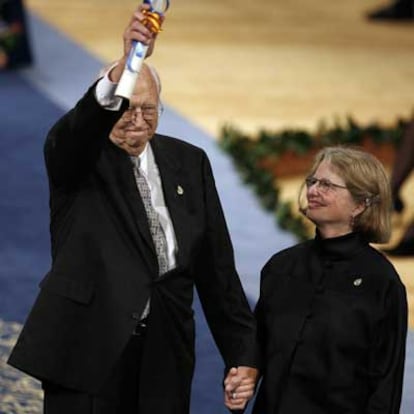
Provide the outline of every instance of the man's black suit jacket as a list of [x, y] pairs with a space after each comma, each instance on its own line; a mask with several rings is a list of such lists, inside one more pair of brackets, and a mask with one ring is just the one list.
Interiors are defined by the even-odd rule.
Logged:
[[174, 227], [178, 245], [177, 268], [158, 278], [157, 260], [141, 199], [137, 190], [129, 155], [111, 142], [108, 137], [112, 127], [123, 111], [106, 111], [96, 103], [93, 86], [76, 106], [52, 128], [45, 143], [45, 155], [50, 187], [52, 258], [51, 270], [40, 283], [41, 290], [9, 360], [10, 364], [35, 377], [75, 389], [93, 393], [99, 390], [124, 348], [148, 298], [151, 297], [151, 310], [142, 372], [141, 407], [144, 413], [187, 413], [194, 362], [194, 325], [192, 305], [193, 289], [195, 283], [210, 328], [226, 365], [255, 365], [254, 352], [255, 324], [235, 269], [232, 247], [209, 162], [204, 152], [192, 145], [170, 137], [154, 135], [151, 144], [161, 177], [165, 199]]

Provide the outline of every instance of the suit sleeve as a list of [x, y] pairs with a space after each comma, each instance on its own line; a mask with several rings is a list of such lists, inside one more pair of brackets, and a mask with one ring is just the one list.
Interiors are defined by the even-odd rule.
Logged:
[[206, 228], [205, 235], [195, 267], [195, 274], [197, 291], [210, 329], [227, 367], [242, 365], [256, 367], [256, 347], [255, 340], [256, 332], [254, 318], [244, 292], [235, 267], [233, 249], [209, 162], [204, 154], [203, 161], [204, 193], [206, 217]]
[[398, 283], [393, 283], [386, 295], [386, 305], [377, 332], [377, 336], [372, 350], [371, 369], [370, 375], [371, 379], [371, 388], [372, 392], [368, 401], [367, 414], [399, 414], [402, 392], [404, 368], [406, 338], [407, 332], [407, 302], [405, 288], [398, 280]]
[[75, 107], [62, 117], [51, 129], [47, 137], [44, 148], [44, 154], [49, 177], [53, 184], [57, 186], [68, 186], [73, 185], [88, 173], [95, 163], [106, 140], [113, 126], [119, 118], [125, 108], [125, 103], [119, 111], [108, 111], [99, 105], [95, 97], [95, 85], [93, 85]]
[[268, 340], [268, 336], [266, 326], [266, 316], [265, 305], [267, 290], [266, 286], [269, 274], [270, 274], [270, 259], [265, 265], [261, 271], [260, 284], [260, 291], [259, 298], [257, 302], [254, 310], [254, 314], [257, 326], [256, 328], [257, 330], [258, 363], [259, 369], [262, 374], [265, 372], [266, 368], [265, 360], [264, 360], [266, 353], [266, 345]]

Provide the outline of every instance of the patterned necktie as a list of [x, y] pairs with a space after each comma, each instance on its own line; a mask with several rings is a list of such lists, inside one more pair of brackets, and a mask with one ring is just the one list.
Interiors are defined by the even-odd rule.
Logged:
[[139, 157], [135, 157], [131, 158], [134, 166], [134, 173], [136, 182], [146, 211], [150, 232], [152, 237], [156, 252], [159, 268], [159, 275], [161, 275], [168, 271], [167, 243], [165, 233], [160, 222], [159, 217], [152, 204], [150, 189], [139, 165], [140, 161]]

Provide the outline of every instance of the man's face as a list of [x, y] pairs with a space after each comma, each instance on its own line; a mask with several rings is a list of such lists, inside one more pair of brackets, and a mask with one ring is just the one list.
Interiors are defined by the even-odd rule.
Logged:
[[115, 125], [110, 135], [110, 139], [117, 145], [125, 150], [131, 155], [137, 156], [142, 152], [146, 144], [153, 136], [156, 130], [158, 124], [159, 108], [159, 98], [156, 84], [149, 70], [144, 66], [138, 80], [133, 94], [130, 100], [130, 106]]

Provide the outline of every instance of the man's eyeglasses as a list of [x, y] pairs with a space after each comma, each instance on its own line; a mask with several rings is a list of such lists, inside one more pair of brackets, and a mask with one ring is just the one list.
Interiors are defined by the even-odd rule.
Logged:
[[336, 184], [326, 179], [318, 179], [314, 177], [306, 177], [305, 182], [306, 186], [308, 189], [315, 185], [317, 185], [317, 186], [322, 193], [326, 193], [334, 190], [337, 188], [343, 189], [347, 189], [347, 187], [343, 185]]
[[149, 105], [145, 105], [141, 107], [132, 107], [134, 106], [129, 107], [127, 111], [131, 113], [133, 115], [140, 113], [142, 117], [145, 121], [152, 121], [156, 119], [158, 117], [160, 117], [163, 111], [163, 107], [161, 103], [157, 106]]

